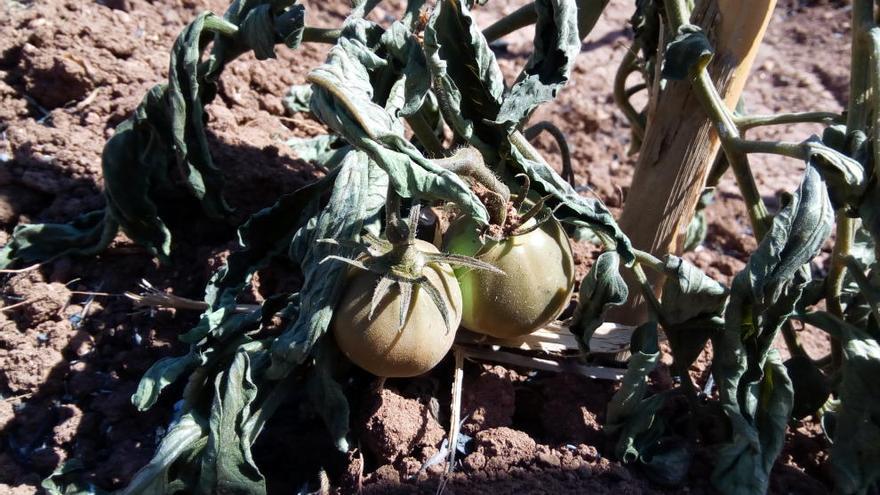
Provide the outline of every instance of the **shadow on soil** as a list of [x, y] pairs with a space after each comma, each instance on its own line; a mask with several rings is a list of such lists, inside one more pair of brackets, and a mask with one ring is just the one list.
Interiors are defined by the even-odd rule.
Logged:
[[[168, 214], [168, 225], [175, 236], [172, 263], [160, 267], [146, 251], [130, 244], [114, 245], [93, 260], [62, 258], [25, 273], [0, 275], [6, 306], [35, 297], [34, 290], [57, 282], [74, 291], [67, 302], [54, 308], [58, 314], [36, 315], [20, 306], [0, 316], [0, 419], [0, 484], [36, 486], [62, 462], [75, 457], [86, 465], [85, 479], [104, 489], [120, 488], [149, 460], [171, 417], [174, 403], [181, 393], [180, 383], [166, 391], [154, 409], [139, 414], [129, 401], [143, 373], [160, 357], [185, 353], [185, 347], [175, 337], [191, 328], [198, 320], [198, 312], [136, 308], [119, 293], [137, 290], [140, 279], [147, 279], [155, 286], [185, 297], [201, 299], [209, 277], [236, 244], [234, 226], [208, 222], [195, 202], [185, 199], [160, 205]], [[247, 146], [231, 146], [211, 136], [211, 143], [216, 161], [227, 177], [226, 189], [238, 221], [261, 208], [271, 205], [279, 196], [316, 177], [311, 166], [302, 161], [277, 157], [277, 153]], [[11, 185], [20, 194], [39, 198], [6, 220], [9, 232], [22, 213], [37, 222], [43, 208], [59, 198], [35, 192], [13, 179]], [[91, 181], [72, 180], [48, 161], [41, 166], [63, 184], [65, 191], [83, 188], [99, 190]], [[261, 280], [260, 292], [270, 294], [299, 281], [268, 276]], [[37, 159], [23, 150], [8, 163], [29, 166]], [[71, 208], [71, 217], [82, 212]], [[79, 292], [99, 292], [97, 296]]]

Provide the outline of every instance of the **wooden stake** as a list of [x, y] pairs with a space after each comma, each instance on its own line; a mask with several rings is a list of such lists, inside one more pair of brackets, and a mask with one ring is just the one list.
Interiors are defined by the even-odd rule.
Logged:
[[[694, 94], [689, 81], [667, 81], [664, 89], [656, 89], [649, 112], [645, 138], [642, 144], [633, 179], [619, 223], [636, 247], [658, 256], [670, 253], [679, 254], [682, 247], [683, 233], [694, 214], [697, 201], [705, 185], [708, 172], [720, 147], [720, 141], [707, 114]], [[716, 50], [708, 71], [731, 111], [739, 100], [777, 0], [705, 0], [698, 5], [690, 21], [703, 28]], [[633, 311], [633, 306], [644, 307], [639, 297], [628, 306], [612, 313], [612, 320], [632, 324], [642, 319], [645, 311]]]

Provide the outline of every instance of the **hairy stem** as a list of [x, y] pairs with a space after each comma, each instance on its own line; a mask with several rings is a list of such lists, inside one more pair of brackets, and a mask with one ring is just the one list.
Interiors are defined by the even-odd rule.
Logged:
[[[529, 2], [510, 14], [502, 18], [483, 30], [484, 37], [491, 43], [513, 32], [537, 22], [537, 13], [534, 2]], [[576, 0], [578, 11], [578, 32], [581, 39], [585, 38], [592, 29], [607, 4], [609, 0]]]
[[397, 245], [403, 242], [409, 237], [408, 232], [404, 232], [403, 222], [400, 216], [401, 202], [401, 198], [389, 183], [386, 199], [385, 209], [386, 221], [386, 237], [393, 245]]
[[[727, 107], [717, 90], [706, 68], [700, 66], [690, 76], [696, 95], [714, 123], [720, 139], [722, 148], [729, 164], [733, 171], [744, 199], [755, 236], [759, 242], [764, 238], [769, 230], [772, 219], [761, 196], [750, 168], [747, 153], [762, 147], [764, 143], [743, 140], [741, 134], [738, 120]], [[689, 9], [683, 0], [673, 0], [665, 3], [673, 32], [677, 31], [679, 27], [689, 22]], [[783, 325], [782, 332], [790, 351], [794, 354], [803, 354], [803, 349], [791, 323]], [[795, 153], [802, 158], [806, 151], [803, 145], [788, 146], [784, 143], [771, 143], [773, 152], [782, 154]], [[763, 122], [759, 117], [751, 122]], [[754, 147], [751, 151], [750, 144]]]
[[747, 207], [753, 230], [759, 242], [765, 236], [769, 228], [771, 218], [752, 174], [746, 153], [738, 144], [740, 140], [740, 134], [733, 117], [718, 93], [706, 69], [702, 67], [692, 80], [697, 96], [715, 124], [720, 137], [722, 148], [733, 171]]
[[660, 273], [664, 273], [665, 269], [665, 263], [659, 259], [648, 252], [633, 248], [633, 252], [638, 262]]
[[668, 328], [668, 324], [663, 314], [660, 303], [654, 291], [653, 285], [649, 282], [640, 262], [636, 260], [631, 267], [632, 272], [637, 280], [643, 296], [648, 303], [649, 308], [661, 326]]
[[870, 74], [870, 83], [873, 91], [872, 104], [872, 109], [873, 121], [871, 126], [873, 133], [873, 144], [874, 164], [873, 171], [875, 180], [880, 181], [880, 28], [875, 26], [870, 29], [870, 51], [871, 55]]
[[[874, 58], [871, 50], [872, 46], [870, 32], [875, 28], [874, 17], [874, 2], [870, 0], [854, 0], [852, 8], [852, 31], [850, 98], [847, 110], [847, 134], [865, 130], [868, 123], [871, 95], [871, 81], [869, 66], [865, 61]], [[843, 312], [841, 296], [846, 268], [846, 260], [851, 251], [855, 229], [854, 220], [841, 211], [836, 216], [836, 241], [832, 250], [831, 264], [826, 282], [826, 297], [829, 313], [842, 318]], [[836, 369], [842, 358], [841, 344], [838, 339], [832, 338], [832, 361]]]
[[506, 219], [507, 207], [510, 197], [509, 188], [485, 165], [482, 155], [475, 149], [471, 147], [460, 148], [452, 157], [432, 160], [434, 164], [442, 167], [460, 176], [468, 178], [485, 187], [490, 194], [484, 199], [492, 224], [503, 225]]

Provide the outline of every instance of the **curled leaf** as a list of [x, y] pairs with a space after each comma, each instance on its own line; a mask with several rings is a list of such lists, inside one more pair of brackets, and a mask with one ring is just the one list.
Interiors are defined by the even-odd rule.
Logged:
[[685, 80], [707, 66], [713, 57], [714, 51], [706, 35], [698, 26], [688, 24], [680, 26], [674, 39], [667, 45], [662, 68], [662, 77], [671, 80]]
[[578, 339], [584, 349], [589, 350], [589, 342], [596, 329], [602, 324], [603, 315], [608, 308], [625, 303], [628, 297], [628, 286], [619, 271], [620, 263], [620, 256], [616, 252], [610, 251], [600, 255], [588, 274], [581, 283], [578, 298], [578, 303], [570, 327], [571, 331]]
[[503, 100], [495, 121], [507, 127], [510, 131], [521, 126], [539, 105], [555, 98], [561, 88], [567, 83], [576, 58], [581, 49], [581, 39], [578, 28], [578, 6], [574, 0], [538, 0], [534, 3], [537, 14], [537, 22], [535, 27], [534, 50], [517, 80]]
[[441, 112], [456, 134], [475, 146], [487, 157], [497, 155], [496, 147], [503, 137], [503, 131], [488, 122], [497, 116], [501, 107], [505, 89], [504, 80], [494, 54], [472, 16], [468, 2], [461, 0], [441, 0], [435, 7], [424, 33], [424, 48], [428, 64], [434, 79], [434, 89], [438, 97]]
[[311, 107], [315, 115], [355, 147], [367, 153], [372, 161], [387, 173], [390, 183], [401, 197], [419, 199], [452, 201], [482, 224], [488, 223], [488, 216], [483, 205], [463, 180], [453, 173], [430, 162], [404, 137], [402, 123], [385, 109], [372, 101], [373, 91], [370, 80], [370, 70], [382, 67], [386, 62], [377, 56], [359, 39], [341, 38], [338, 44], [331, 49], [326, 63], [312, 72], [308, 79], [315, 84]]

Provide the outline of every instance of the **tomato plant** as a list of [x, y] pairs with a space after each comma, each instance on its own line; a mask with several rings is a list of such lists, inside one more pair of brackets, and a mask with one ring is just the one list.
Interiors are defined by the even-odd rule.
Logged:
[[[123, 493], [218, 492], [264, 493], [267, 486], [249, 450], [265, 424], [295, 385], [302, 384], [339, 450], [347, 451], [350, 419], [344, 384], [336, 380], [334, 342], [357, 364], [381, 376], [410, 376], [430, 369], [447, 352], [458, 324], [502, 338], [529, 332], [554, 319], [567, 304], [573, 283], [572, 256], [565, 228], [578, 238], [591, 238], [604, 249], [580, 284], [577, 308], [568, 327], [588, 359], [591, 338], [611, 307], [639, 299], [647, 302], [647, 315], [632, 334], [629, 361], [619, 389], [608, 405], [605, 431], [615, 438], [613, 453], [621, 462], [638, 464], [651, 479], [667, 485], [685, 482], [697, 445], [706, 445], [697, 428], [674, 428], [682, 419], [696, 425], [707, 417], [729, 426], [715, 459], [712, 485], [725, 494], [764, 494], [791, 420], [808, 412], [825, 417], [838, 493], [869, 493], [880, 480], [880, 390], [874, 377], [880, 365], [880, 269], [876, 256], [880, 230], [880, 32], [874, 1], [852, 0], [853, 55], [849, 103], [845, 115], [821, 112], [751, 115], [730, 109], [713, 80], [714, 19], [750, 19], [730, 1], [636, 0], [635, 41], [623, 64], [615, 98], [632, 124], [635, 145], [663, 147], [657, 129], [677, 128], [694, 116], [647, 111], [668, 99], [673, 88], [699, 107], [707, 121], [682, 148], [714, 149], [685, 181], [710, 188], [728, 168], [735, 174], [758, 245], [727, 288], [673, 252], [648, 252], [635, 248], [603, 201], [579, 194], [528, 140], [547, 128], [567, 151], [564, 135], [530, 119], [538, 106], [553, 100], [568, 81], [582, 43], [608, 2], [601, 0], [535, 0], [481, 31], [468, 0], [410, 0], [400, 18], [382, 25], [368, 18], [379, 0], [358, 0], [339, 29], [307, 27], [304, 7], [293, 0], [235, 0], [223, 16], [202, 13], [181, 32], [172, 49], [168, 83], [155, 86], [107, 142], [102, 159], [106, 206], [61, 225], [19, 225], [0, 254], [0, 266], [43, 261], [64, 255], [93, 255], [106, 248], [120, 230], [165, 263], [176, 244], [158, 206], [170, 192], [195, 197], [205, 218], [229, 219], [222, 176], [212, 162], [205, 113], [227, 63], [248, 52], [260, 60], [273, 57], [275, 45], [331, 44], [325, 63], [308, 72], [307, 85], [293, 89], [287, 103], [311, 114], [325, 126], [328, 134], [290, 144], [327, 171], [322, 178], [284, 196], [237, 227], [241, 245], [209, 281], [200, 323], [179, 338], [190, 347], [185, 355], [161, 358], [146, 373], [131, 401], [140, 410], [152, 408], [167, 385], [189, 378], [178, 409], [151, 462], [136, 475]], [[802, 182], [772, 215], [757, 190], [748, 158], [755, 153], [779, 154], [806, 162]], [[297, 292], [278, 294], [243, 312], [237, 303], [258, 272], [280, 257], [298, 266], [304, 282]], [[503, 76], [490, 42], [519, 28], [535, 24], [534, 52], [511, 85]], [[413, 240], [420, 206], [449, 206], [463, 216], [448, 232], [445, 254]], [[526, 177], [552, 212], [506, 231], [510, 188], [516, 177]], [[748, 128], [787, 122], [824, 124], [823, 134], [798, 142], [745, 139]], [[792, 321], [806, 322], [826, 330], [835, 341], [828, 358], [812, 359], [800, 345]], [[647, 378], [661, 360], [660, 328], [668, 338], [677, 386], [652, 394]], [[699, 390], [688, 369], [711, 341], [713, 386]], [[810, 265], [836, 229], [829, 271], [821, 273]], [[797, 361], [786, 364], [771, 342], [780, 334]], [[686, 412], [678, 418], [663, 416], [669, 401], [684, 397]], [[638, 111], [629, 97], [647, 89], [650, 105]], [[706, 228], [698, 219], [687, 244], [696, 245]], [[715, 136], [723, 151], [710, 175], [706, 169], [715, 159]], [[627, 89], [627, 76], [634, 72], [644, 80]], [[461, 294], [445, 264], [455, 265]], [[663, 285], [653, 286], [645, 271], [655, 272]], [[408, 224], [398, 218], [406, 204], [411, 212]], [[691, 219], [675, 217], [676, 228]]]

